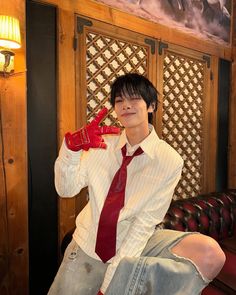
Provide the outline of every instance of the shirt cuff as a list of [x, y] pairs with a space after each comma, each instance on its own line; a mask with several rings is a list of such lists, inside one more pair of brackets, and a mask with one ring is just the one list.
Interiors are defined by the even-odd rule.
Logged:
[[77, 151], [78, 152], [72, 151], [66, 146], [65, 139], [64, 139], [60, 149], [59, 156], [64, 162], [69, 164], [76, 165], [79, 163], [83, 150]]

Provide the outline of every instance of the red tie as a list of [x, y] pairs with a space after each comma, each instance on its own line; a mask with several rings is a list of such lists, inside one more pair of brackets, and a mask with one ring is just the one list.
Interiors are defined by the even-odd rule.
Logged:
[[122, 165], [116, 173], [113, 179], [101, 213], [98, 227], [96, 244], [95, 251], [104, 263], [114, 256], [116, 252], [116, 237], [117, 223], [120, 211], [124, 205], [125, 195], [125, 191], [127, 175], [127, 167], [133, 158], [143, 153], [142, 149], [139, 147], [132, 156], [126, 156], [126, 145], [122, 149], [123, 160]]

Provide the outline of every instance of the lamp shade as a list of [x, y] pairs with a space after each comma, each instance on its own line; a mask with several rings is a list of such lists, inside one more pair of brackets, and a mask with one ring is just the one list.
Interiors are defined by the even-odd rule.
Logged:
[[8, 48], [13, 49], [20, 48], [21, 46], [21, 40], [20, 31], [19, 20], [13, 17], [4, 15], [0, 15], [0, 47]]

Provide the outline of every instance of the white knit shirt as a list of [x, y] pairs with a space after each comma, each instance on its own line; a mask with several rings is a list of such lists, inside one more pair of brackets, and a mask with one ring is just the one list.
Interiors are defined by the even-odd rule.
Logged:
[[[127, 179], [125, 195], [125, 204], [120, 213], [117, 226], [117, 230], [116, 255], [108, 261], [110, 263], [107, 269], [101, 289], [104, 294], [111, 280], [120, 261], [124, 257], [139, 257], [145, 247], [146, 243], [153, 233], [156, 225], [162, 221], [169, 207], [173, 194], [175, 188], [180, 178], [183, 164], [183, 161], [179, 154], [169, 145], [164, 141], [159, 139], [153, 127], [150, 124], [151, 132], [139, 145], [145, 153], [133, 158], [127, 169]], [[101, 260], [95, 252], [97, 230], [100, 214], [112, 180], [116, 172], [121, 165], [122, 159], [121, 148], [128, 142], [124, 131], [120, 136], [114, 135], [109, 135], [103, 136], [107, 145], [107, 149], [89, 149], [89, 151], [84, 151], [74, 152], [69, 150], [63, 142], [60, 152], [55, 164], [55, 184], [58, 194], [62, 197], [71, 197], [77, 195], [83, 187], [88, 186], [89, 196], [89, 201], [85, 207], [79, 214], [76, 219], [76, 229], [73, 235], [74, 239], [86, 254], [96, 259]], [[127, 153], [133, 148], [128, 146]]]

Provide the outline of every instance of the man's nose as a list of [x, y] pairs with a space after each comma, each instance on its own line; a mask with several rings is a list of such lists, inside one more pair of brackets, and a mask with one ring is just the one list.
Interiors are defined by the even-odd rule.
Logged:
[[131, 108], [131, 104], [130, 100], [125, 98], [123, 101], [123, 109], [127, 109]]

